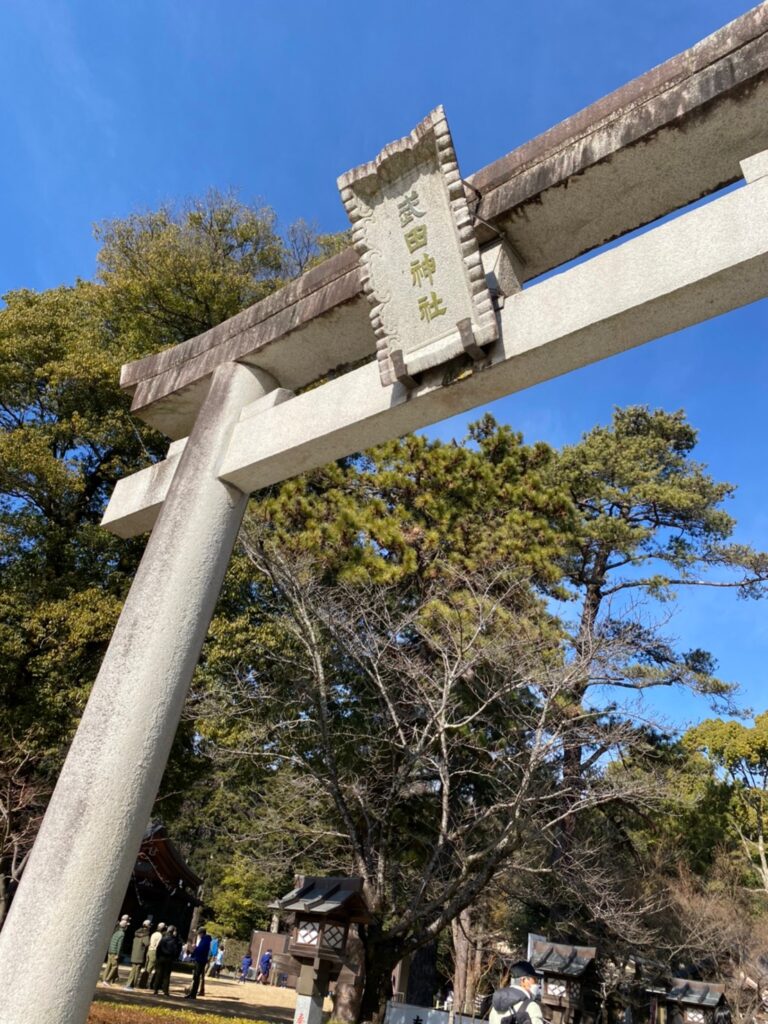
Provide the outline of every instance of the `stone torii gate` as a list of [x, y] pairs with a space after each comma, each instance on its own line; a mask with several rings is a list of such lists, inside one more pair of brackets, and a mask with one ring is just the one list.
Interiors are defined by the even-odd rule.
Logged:
[[[355, 229], [355, 246], [207, 333], [123, 368], [121, 384], [133, 394], [133, 412], [172, 438], [166, 460], [119, 482], [103, 523], [121, 537], [152, 533], [0, 938], [0, 1023], [5, 1024], [83, 1024], [102, 958], [158, 786], [250, 491], [768, 296], [768, 3], [763, 3], [705, 40], [465, 180], [459, 176], [445, 119], [440, 110], [372, 162], [339, 180]], [[534, 278], [741, 179], [744, 185], [544, 281]], [[300, 394], [302, 387], [326, 376], [329, 382]]]

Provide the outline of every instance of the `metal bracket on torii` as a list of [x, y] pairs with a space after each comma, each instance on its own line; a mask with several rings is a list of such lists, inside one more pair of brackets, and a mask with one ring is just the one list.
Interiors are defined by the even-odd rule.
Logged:
[[[397, 335], [409, 344], [401, 372], [383, 387], [375, 326], [371, 324], [359, 253], [349, 249], [242, 313], [180, 346], [125, 366], [120, 381], [132, 395], [132, 411], [172, 439], [167, 460], [119, 481], [103, 519], [105, 527], [123, 538], [152, 532], [0, 938], [0, 1022], [83, 1024], [104, 951], [162, 773], [249, 494], [296, 474], [768, 296], [768, 4], [762, 4], [713, 36], [470, 177], [471, 187], [480, 197], [470, 235], [458, 223], [474, 297], [488, 287], [489, 303], [451, 318], [455, 330], [414, 341], [399, 321]], [[535, 280], [557, 267], [742, 178], [745, 185], [547, 278]], [[43, 945], [58, 969], [40, 979], [32, 944]], [[437, 320], [446, 294], [435, 288], [418, 297]], [[510, 283], [494, 289], [491, 276], [501, 268]], [[505, 293], [504, 303], [492, 303], [493, 290]], [[477, 336], [490, 325], [498, 337]]]

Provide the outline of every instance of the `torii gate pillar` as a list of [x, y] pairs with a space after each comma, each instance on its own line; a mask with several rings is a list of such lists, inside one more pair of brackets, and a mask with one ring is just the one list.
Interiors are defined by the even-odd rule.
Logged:
[[[86, 1019], [104, 953], [166, 763], [184, 701], [247, 504], [247, 494], [217, 478], [218, 466], [242, 409], [276, 388], [274, 380], [262, 371], [232, 362], [218, 367], [141, 562], [54, 793], [19, 890], [0, 935], [0, 1022], [7, 1024], [78, 1024]], [[55, 986], [46, 984], [37, 956], [17, 954], [28, 949], [31, 934], [57, 977]]]

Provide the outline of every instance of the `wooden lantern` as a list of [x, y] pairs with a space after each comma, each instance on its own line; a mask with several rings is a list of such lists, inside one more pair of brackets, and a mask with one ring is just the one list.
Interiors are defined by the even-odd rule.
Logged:
[[576, 1019], [582, 1022], [588, 1022], [594, 1018], [596, 1006], [594, 981], [596, 948], [562, 944], [554, 944], [545, 939], [532, 940], [529, 958], [537, 973], [542, 976], [542, 1009], [544, 1016], [555, 1024], [570, 1024]]

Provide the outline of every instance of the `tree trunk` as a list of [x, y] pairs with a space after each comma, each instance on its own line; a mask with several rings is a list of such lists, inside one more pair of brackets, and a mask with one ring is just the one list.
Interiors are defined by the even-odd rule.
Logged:
[[[584, 677], [581, 682], [575, 684], [570, 696], [570, 707], [564, 709], [565, 714], [580, 714], [589, 683], [589, 670], [586, 664], [591, 649], [602, 598], [601, 587], [605, 574], [606, 555], [602, 553], [595, 558], [594, 576], [601, 582], [590, 583], [587, 587], [581, 614], [575, 651], [585, 664]], [[575, 799], [581, 788], [583, 746], [574, 745], [564, 750], [562, 784], [565, 811], [569, 802]], [[555, 878], [561, 865], [566, 867], [568, 858], [574, 847], [576, 823], [573, 817], [568, 816], [562, 820], [555, 833], [550, 861]], [[555, 899], [550, 906], [549, 920], [555, 932], [562, 921], [568, 917], [569, 908]]]
[[439, 980], [437, 968], [437, 941], [432, 941], [416, 950], [412, 956], [406, 996], [406, 1002], [413, 1005], [431, 1008], [439, 985]]
[[202, 916], [202, 899], [204, 890], [204, 886], [202, 885], [198, 888], [197, 897], [200, 902], [195, 907], [192, 914], [190, 925], [187, 937], [187, 943], [194, 945], [197, 935], [197, 930], [200, 925], [200, 921]]
[[475, 1014], [475, 1005], [478, 993], [478, 990], [483, 972], [483, 950], [480, 942], [476, 942], [475, 946], [471, 973], [469, 976], [469, 982], [467, 994], [468, 1004], [467, 1012], [474, 1017]]
[[380, 927], [374, 923], [366, 927], [363, 939], [365, 950], [365, 979], [358, 1019], [363, 1021], [382, 1020], [386, 1001], [392, 996], [392, 973], [403, 954], [402, 946], [388, 941], [384, 938]]
[[467, 1012], [467, 999], [472, 956], [471, 927], [471, 916], [469, 908], [465, 908], [451, 924], [454, 951], [453, 1000], [454, 1010], [459, 1013]]
[[356, 928], [352, 927], [349, 933], [345, 958], [345, 966], [336, 985], [333, 1015], [334, 1019], [350, 1024], [358, 1020], [363, 996], [365, 976], [365, 948]]
[[7, 914], [9, 902], [9, 889], [4, 871], [0, 871], [0, 930]]
[[482, 931], [486, 925], [477, 919], [477, 908], [465, 908], [452, 923], [454, 949], [453, 1008], [456, 1013], [473, 1016], [476, 995], [483, 969], [483, 952], [478, 930]]

